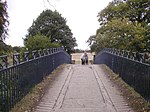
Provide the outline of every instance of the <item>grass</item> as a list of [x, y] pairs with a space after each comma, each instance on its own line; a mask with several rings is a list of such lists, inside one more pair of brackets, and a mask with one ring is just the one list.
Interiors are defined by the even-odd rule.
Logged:
[[136, 112], [150, 112], [150, 103], [148, 102], [138, 93], [130, 86], [121, 79], [118, 74], [115, 74], [111, 69], [104, 65], [101, 67], [103, 68], [105, 72], [113, 83], [115, 83], [115, 84], [119, 89], [122, 94], [122, 95], [127, 101], [129, 106], [130, 105], [135, 111]]

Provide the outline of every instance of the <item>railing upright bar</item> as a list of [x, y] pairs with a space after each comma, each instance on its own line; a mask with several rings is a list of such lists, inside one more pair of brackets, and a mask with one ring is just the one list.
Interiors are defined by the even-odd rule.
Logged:
[[11, 66], [8, 66], [8, 64], [7, 55], [1, 56], [0, 57], [0, 112], [6, 112], [10, 111], [13, 106], [28, 93], [32, 86], [40, 82], [43, 78], [44, 76], [49, 74], [61, 64], [66, 63], [71, 63], [71, 59], [69, 54], [65, 53], [67, 52], [61, 49], [63, 48], [50, 48], [48, 49], [40, 50], [36, 51], [26, 52], [23, 53], [23, 56], [20, 56], [20, 54], [13, 54], [12, 58], [13, 60], [13, 62]]
[[123, 80], [131, 86], [138, 92], [147, 100], [150, 101], [150, 69], [150, 65], [147, 61], [146, 63], [145, 54], [143, 53], [139, 53], [127, 51], [122, 50], [122, 51], [114, 49], [105, 49], [103, 50], [95, 56], [94, 64], [105, 64], [113, 70], [113, 71], [121, 76]]

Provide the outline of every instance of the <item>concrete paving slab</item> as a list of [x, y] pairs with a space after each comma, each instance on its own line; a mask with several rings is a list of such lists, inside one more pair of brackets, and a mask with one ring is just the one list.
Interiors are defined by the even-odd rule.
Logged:
[[133, 110], [128, 106], [126, 101], [124, 100], [119, 91], [108, 78], [105, 73], [99, 65], [66, 65], [63, 72], [58, 76], [52, 85], [50, 85], [47, 91], [43, 97], [41, 101], [35, 108], [35, 112], [85, 112], [133, 112]]

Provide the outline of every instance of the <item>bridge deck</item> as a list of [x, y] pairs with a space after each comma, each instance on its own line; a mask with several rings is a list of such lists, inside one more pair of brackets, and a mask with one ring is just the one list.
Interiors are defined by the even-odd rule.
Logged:
[[129, 112], [133, 111], [127, 104], [115, 86], [113, 86], [113, 83], [108, 79], [100, 65], [67, 65], [64, 69], [55, 80], [52, 85], [50, 85], [48, 89], [46, 94], [43, 97], [35, 109], [35, 112]]

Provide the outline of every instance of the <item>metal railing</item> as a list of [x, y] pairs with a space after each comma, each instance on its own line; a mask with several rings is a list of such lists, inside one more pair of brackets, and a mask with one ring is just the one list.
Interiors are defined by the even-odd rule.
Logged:
[[132, 87], [139, 93], [148, 101], [150, 101], [150, 64], [146, 63], [146, 61], [144, 57], [144, 54], [140, 53], [136, 53], [134, 52], [132, 53], [128, 51], [122, 51], [114, 49], [104, 49], [104, 50], [100, 52], [100, 53], [96, 55], [94, 62], [96, 64], [105, 64], [121, 77], [122, 79]]
[[45, 76], [50, 74], [53, 70], [61, 64], [66, 63], [71, 63], [71, 59], [70, 55], [66, 53], [63, 49], [64, 48], [55, 48], [51, 49], [46, 49], [37, 51], [27, 52], [24, 53], [23, 60], [21, 61], [20, 54], [15, 54], [12, 56], [13, 60], [13, 65], [8, 67], [8, 65], [7, 56], [1, 56], [0, 59], [0, 111], [5, 112], [6, 112], [10, 111], [13, 106], [27, 94], [34, 85], [42, 81]]

